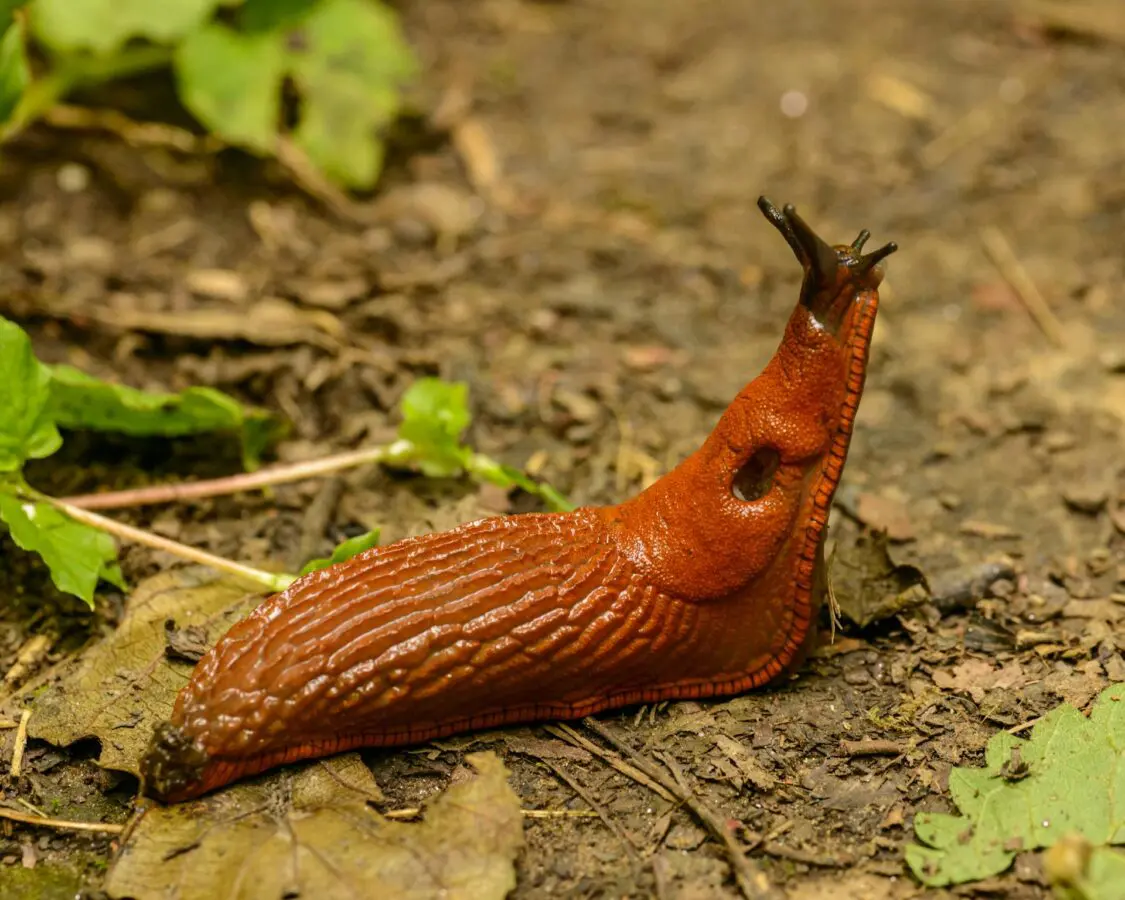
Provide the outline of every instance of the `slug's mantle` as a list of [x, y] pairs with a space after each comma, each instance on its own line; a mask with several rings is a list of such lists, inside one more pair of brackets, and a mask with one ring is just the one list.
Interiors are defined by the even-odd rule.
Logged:
[[729, 695], [760, 686], [798, 665], [811, 642], [822, 590], [822, 550], [829, 509], [843, 469], [864, 379], [885, 258], [897, 248], [892, 243], [865, 255], [866, 230], [849, 245], [829, 246], [788, 205], [780, 210], [763, 197], [758, 205], [788, 243], [805, 271], [800, 296], [776, 353], [763, 371], [737, 395], [700, 448], [647, 490], [619, 505], [484, 519], [445, 532], [399, 541], [302, 578], [241, 620], [205, 655], [177, 699], [171, 721], [159, 726], [141, 766], [145, 791], [168, 802], [186, 799], [281, 764], [360, 747], [401, 745], [498, 724], [580, 716], [632, 703]]

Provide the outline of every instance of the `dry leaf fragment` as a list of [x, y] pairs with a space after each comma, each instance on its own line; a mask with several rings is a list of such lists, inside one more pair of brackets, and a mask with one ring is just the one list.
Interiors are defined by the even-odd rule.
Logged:
[[393, 822], [379, 815], [368, 803], [382, 798], [374, 779], [357, 754], [352, 753], [284, 771], [282, 775], [243, 783], [199, 801], [147, 811], [109, 872], [105, 887], [109, 897], [137, 900], [277, 900], [296, 896], [328, 900], [355, 900], [359, 898], [395, 898], [401, 900], [502, 900], [516, 884], [514, 862], [524, 838], [519, 800], [507, 782], [507, 770], [492, 752], [467, 755], [478, 775], [448, 789], [429, 805], [422, 823]]

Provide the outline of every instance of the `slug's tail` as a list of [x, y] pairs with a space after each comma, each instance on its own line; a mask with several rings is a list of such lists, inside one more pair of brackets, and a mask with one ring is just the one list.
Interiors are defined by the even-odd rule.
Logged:
[[897, 244], [891, 242], [867, 254], [862, 254], [863, 247], [871, 233], [864, 228], [850, 245], [831, 246], [816, 234], [790, 204], [780, 209], [764, 196], [759, 198], [758, 205], [765, 216], [785, 238], [805, 272], [800, 301], [819, 323], [834, 333], [838, 332], [851, 301], [857, 292], [875, 290], [882, 281], [883, 273], [882, 261], [897, 250]]

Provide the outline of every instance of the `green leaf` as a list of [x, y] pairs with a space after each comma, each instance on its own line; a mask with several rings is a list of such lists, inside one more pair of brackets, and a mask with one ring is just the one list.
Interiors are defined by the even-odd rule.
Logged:
[[28, 0], [0, 0], [0, 29], [5, 28], [12, 21], [15, 11], [27, 4]]
[[402, 398], [401, 405], [403, 420], [398, 432], [401, 439], [413, 445], [415, 452], [413, 458], [423, 473], [430, 477], [452, 477], [465, 469], [472, 455], [471, 450], [460, 443], [460, 436], [471, 420], [467, 402], [468, 386], [464, 383], [449, 383], [437, 378], [422, 378], [411, 385]]
[[284, 35], [277, 31], [260, 34], [243, 34], [218, 24], [210, 24], [188, 35], [175, 50], [174, 64], [180, 98], [188, 109], [207, 127], [225, 140], [265, 153], [272, 152], [276, 143], [280, 106], [280, 92], [284, 74]]
[[400, 86], [416, 73], [416, 62], [394, 12], [385, 5], [367, 0], [323, 0], [305, 20], [289, 47], [290, 69], [302, 98], [300, 119], [294, 140], [329, 177], [351, 187], [368, 188], [376, 182], [383, 163], [383, 146], [378, 133], [400, 110]]
[[58, 589], [78, 597], [92, 607], [94, 592], [99, 578], [124, 589], [124, 582], [117, 562], [114, 541], [108, 534], [73, 520], [46, 503], [25, 501], [7, 493], [0, 493], [0, 519], [7, 524], [14, 542], [22, 549], [37, 553], [48, 566], [52, 580]]
[[1001, 731], [988, 742], [985, 769], [953, 768], [949, 781], [949, 791], [962, 816], [920, 812], [915, 819], [915, 834], [922, 843], [906, 848], [906, 860], [917, 878], [928, 886], [944, 886], [982, 879], [1004, 872], [1019, 851], [1051, 847], [1069, 835], [1079, 834], [1094, 847], [1125, 843], [1125, 683], [1108, 687], [1098, 698], [1088, 719], [1071, 706], [1061, 705], [1038, 721], [1026, 742]]
[[498, 462], [483, 454], [473, 454], [468, 466], [474, 476], [504, 488], [517, 487], [532, 495], [541, 497], [552, 511], [568, 511], [574, 509], [574, 504], [548, 484], [538, 482], [520, 470]]
[[299, 23], [317, 4], [319, 0], [246, 0], [239, 12], [239, 24], [244, 31], [253, 32], [271, 31], [291, 27]]
[[72, 367], [61, 365], [50, 369], [50, 409], [56, 422], [62, 427], [119, 433], [134, 436], [163, 436], [172, 437], [211, 432], [234, 432], [241, 440], [246, 468], [255, 468], [263, 451], [276, 435], [276, 423], [266, 411], [254, 408], [245, 408], [232, 398], [212, 388], [194, 387], [179, 393], [147, 392], [102, 381]]
[[42, 42], [60, 52], [88, 50], [101, 54], [109, 54], [134, 37], [147, 38], [157, 43], [170, 43], [190, 33], [210, 17], [221, 0], [39, 0], [31, 7], [33, 31]]
[[377, 546], [380, 538], [380, 529], [377, 528], [348, 539], [340, 543], [329, 557], [310, 560], [300, 571], [301, 576], [344, 562], [361, 553]]
[[26, 460], [49, 456], [61, 446], [61, 438], [48, 409], [50, 394], [50, 372], [34, 356], [30, 340], [24, 331], [13, 323], [0, 317], [0, 473], [18, 471]]
[[23, 30], [17, 22], [12, 21], [10, 10], [5, 13], [0, 10], [0, 22], [7, 23], [0, 42], [0, 124], [7, 122], [15, 111], [30, 79], [30, 75], [23, 36]]

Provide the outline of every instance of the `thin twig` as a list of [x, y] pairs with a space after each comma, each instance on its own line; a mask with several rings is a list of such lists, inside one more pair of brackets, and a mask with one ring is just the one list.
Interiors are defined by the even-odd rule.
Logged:
[[629, 856], [636, 860], [640, 859], [637, 849], [633, 842], [617, 822], [612, 819], [601, 806], [580, 783], [559, 766], [542, 757], [535, 757], [549, 769], [584, 801], [588, 804], [605, 825], [619, 840], [625, 848]]
[[116, 824], [62, 820], [34, 815], [0, 807], [0, 819], [5, 819], [22, 823], [63, 830], [70, 830], [114, 834], [121, 834], [126, 826]]
[[671, 778], [634, 750], [607, 727], [593, 718], [587, 717], [583, 721], [584, 726], [593, 731], [630, 759], [632, 764], [671, 793], [723, 844], [740, 890], [747, 900], [776, 900], [781, 896], [755, 862], [747, 856], [722, 817], [696, 796], [687, 784], [686, 779], [678, 766], [668, 758], [663, 761], [672, 774]]
[[581, 736], [570, 727], [562, 723], [544, 726], [546, 731], [574, 746], [580, 747], [597, 756], [622, 774], [652, 790], [668, 802], [673, 803], [679, 802], [678, 797], [644, 772], [623, 760], [616, 754], [610, 752]]
[[189, 501], [226, 495], [315, 478], [349, 468], [403, 459], [410, 448], [408, 442], [400, 442], [359, 449], [299, 463], [264, 468], [256, 472], [183, 484], [160, 485], [146, 488], [72, 496], [62, 500], [69, 505], [91, 510], [96, 509], [131, 508], [140, 506]]
[[64, 104], [59, 104], [45, 111], [42, 116], [44, 122], [54, 128], [73, 130], [103, 130], [120, 138], [126, 143], [135, 147], [155, 146], [192, 154], [204, 155], [216, 153], [225, 148], [226, 144], [212, 135], [197, 135], [185, 129], [157, 122], [138, 122], [116, 110]]
[[885, 755], [898, 756], [906, 752], [908, 747], [896, 741], [881, 739], [865, 739], [863, 740], [840, 740], [840, 748], [843, 754], [848, 757]]
[[244, 580], [258, 588], [264, 587], [271, 591], [282, 591], [295, 580], [291, 575], [268, 573], [206, 552], [71, 505], [55, 498], [37, 494], [35, 499], [49, 504], [76, 521], [99, 529], [119, 538], [172, 554], [182, 559], [210, 567]]
[[[521, 814], [524, 818], [541, 819], [568, 818], [598, 818], [598, 813], [586, 810], [553, 810], [521, 809]], [[393, 809], [380, 814], [385, 818], [393, 820], [407, 820], [416, 818], [422, 815], [424, 811], [421, 807]]]
[[298, 186], [311, 196], [323, 203], [345, 222], [364, 224], [363, 207], [330, 181], [314, 164], [303, 149], [286, 136], [278, 136], [274, 149], [276, 157]]
[[1065, 331], [1062, 325], [1017, 256], [1002, 232], [992, 226], [985, 226], [979, 234], [986, 253], [1000, 274], [1013, 290], [1036, 324], [1052, 344], [1060, 348], [1065, 345]]
[[16, 660], [5, 674], [3, 680], [4, 688], [13, 688], [44, 658], [51, 649], [54, 639], [54, 635], [46, 633], [31, 636], [17, 651]]
[[28, 709], [23, 709], [14, 739], [14, 747], [9, 772], [12, 778], [16, 778], [21, 775], [22, 765], [27, 738], [27, 726], [32, 712]]

